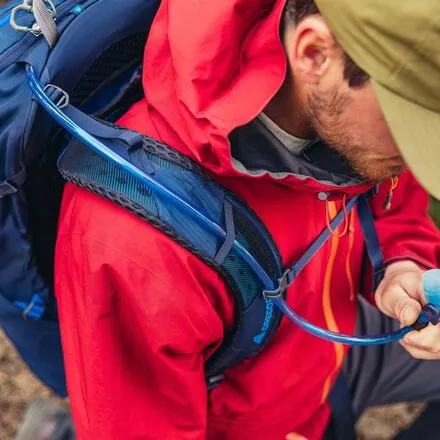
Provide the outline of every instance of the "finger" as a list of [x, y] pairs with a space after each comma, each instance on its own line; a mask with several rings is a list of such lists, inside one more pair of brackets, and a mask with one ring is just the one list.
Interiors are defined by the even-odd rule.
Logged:
[[308, 440], [305, 437], [295, 433], [291, 433], [286, 436], [286, 440]]
[[417, 331], [410, 333], [405, 336], [404, 341], [408, 346], [429, 352], [430, 353], [440, 353], [440, 327], [438, 326], [429, 325], [428, 327], [419, 332]]
[[400, 321], [404, 325], [412, 325], [417, 319], [421, 312], [421, 306], [415, 299], [411, 298], [405, 290], [400, 286], [393, 285], [393, 287], [385, 288], [379, 295], [377, 304], [380, 310], [387, 315]]
[[412, 347], [406, 344], [405, 341], [400, 341], [401, 344], [405, 349], [413, 358], [421, 360], [440, 360], [440, 354], [438, 353], [430, 353], [424, 350]]

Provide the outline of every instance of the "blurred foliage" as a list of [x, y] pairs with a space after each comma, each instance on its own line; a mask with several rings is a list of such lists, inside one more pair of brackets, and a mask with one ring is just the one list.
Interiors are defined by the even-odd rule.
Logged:
[[439, 228], [440, 228], [440, 201], [434, 200], [433, 200], [431, 204], [431, 208], [430, 211], [433, 218]]

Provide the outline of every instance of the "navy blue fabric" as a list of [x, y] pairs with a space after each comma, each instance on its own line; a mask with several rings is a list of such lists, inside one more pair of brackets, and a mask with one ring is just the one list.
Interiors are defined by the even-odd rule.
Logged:
[[121, 130], [112, 126], [106, 125], [87, 115], [71, 105], [68, 105], [63, 111], [68, 117], [91, 135], [104, 139], [118, 139], [124, 142], [128, 147], [132, 148], [141, 143], [143, 138], [136, 132], [125, 130]]
[[369, 259], [372, 265], [373, 271], [373, 283], [372, 290], [375, 292], [383, 278], [385, 269], [384, 266], [384, 258], [381, 250], [372, 212], [369, 204], [367, 195], [363, 195], [359, 197], [358, 209], [358, 213], [364, 238], [365, 244]]
[[[35, 69], [43, 85], [53, 84], [72, 94], [100, 55], [115, 44], [138, 34], [145, 35], [158, 7], [158, 0], [55, 0], [60, 38], [52, 51], [44, 38], [16, 31], [9, 25], [11, 9], [23, 1], [13, 0], [0, 7], [0, 249], [0, 324], [16, 346], [20, 354], [39, 378], [60, 395], [66, 393], [59, 331], [52, 282], [53, 255], [40, 247], [53, 247], [62, 183], [56, 189], [52, 182], [57, 180], [55, 163], [50, 157], [55, 153], [47, 150], [58, 126], [41, 110], [33, 98], [26, 81], [25, 64], [31, 64]], [[133, 57], [131, 52], [119, 50], [127, 69], [120, 74], [128, 84], [135, 70], [141, 63], [142, 49], [137, 57]], [[31, 26], [35, 20], [31, 13], [20, 12], [16, 15], [20, 25]], [[101, 92], [98, 106], [88, 99], [87, 104], [98, 111], [112, 100], [112, 96], [105, 97]], [[41, 175], [46, 172], [55, 174], [40, 188]], [[82, 10], [71, 11], [76, 4], [82, 6]], [[23, 319], [23, 313], [26, 309], [28, 320]], [[94, 29], [93, 38], [90, 38], [90, 29]], [[107, 77], [114, 71], [108, 68]], [[46, 215], [40, 210], [50, 209]], [[119, 84], [116, 90], [125, 90]], [[135, 139], [131, 137], [124, 140], [130, 142]], [[88, 120], [88, 128], [94, 125]]]
[[265, 300], [265, 308], [262, 310], [260, 301], [255, 301], [245, 310], [242, 313], [241, 319], [242, 323], [240, 330], [235, 332], [233, 340], [227, 340], [227, 350], [219, 356], [210, 359], [205, 367], [207, 377], [214, 376], [222, 373], [230, 367], [236, 365], [257, 354], [263, 349], [264, 345], [273, 335], [279, 324], [277, 317], [278, 311], [272, 300]]

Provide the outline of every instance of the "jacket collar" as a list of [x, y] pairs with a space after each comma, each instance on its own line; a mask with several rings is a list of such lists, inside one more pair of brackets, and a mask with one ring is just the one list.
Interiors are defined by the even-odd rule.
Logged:
[[311, 178], [324, 185], [329, 185], [342, 188], [363, 183], [361, 179], [340, 155], [329, 147], [325, 142], [318, 140], [299, 155], [292, 154], [280, 141], [259, 119], [255, 120], [245, 126], [235, 129], [229, 137], [233, 165], [238, 171], [254, 176], [260, 176], [266, 173], [276, 179], [283, 179], [290, 175], [300, 180]]

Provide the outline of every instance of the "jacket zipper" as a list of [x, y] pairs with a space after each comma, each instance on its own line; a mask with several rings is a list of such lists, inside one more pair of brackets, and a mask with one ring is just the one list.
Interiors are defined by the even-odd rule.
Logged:
[[[337, 269], [335, 266], [336, 258], [341, 237], [336, 233], [331, 237], [330, 246], [330, 252], [324, 280], [323, 299], [322, 297], [324, 317], [327, 327], [331, 331], [339, 333], [340, 331], [337, 321], [332, 308], [332, 279], [333, 275]], [[324, 384], [321, 397], [321, 405], [327, 400], [335, 374], [341, 367], [344, 359], [344, 349], [342, 345], [334, 342], [333, 345], [335, 356], [335, 362], [333, 370], [329, 374]], [[338, 214], [335, 201], [329, 203], [329, 215], [333, 218]]]

